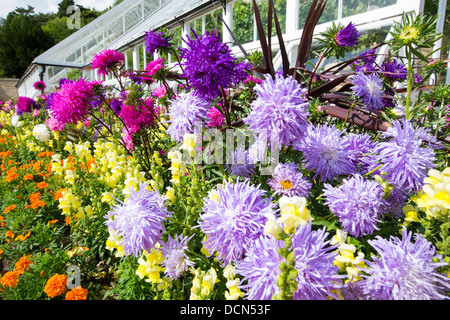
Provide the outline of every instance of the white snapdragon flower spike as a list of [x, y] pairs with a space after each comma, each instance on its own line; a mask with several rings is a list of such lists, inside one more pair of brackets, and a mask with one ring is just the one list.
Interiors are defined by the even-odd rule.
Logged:
[[306, 198], [297, 196], [291, 197], [284, 196], [279, 199], [280, 212], [281, 216], [278, 218], [278, 222], [282, 223], [286, 232], [292, 234], [299, 225], [305, 225], [308, 221], [312, 220], [312, 216], [306, 206]]
[[35, 126], [34, 127], [32, 133], [39, 141], [46, 142], [50, 140], [51, 136], [51, 134], [49, 130], [45, 124], [39, 124]]

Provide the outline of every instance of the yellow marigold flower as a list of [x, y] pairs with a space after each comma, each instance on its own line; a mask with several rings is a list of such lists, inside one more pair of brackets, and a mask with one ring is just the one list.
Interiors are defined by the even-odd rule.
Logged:
[[64, 293], [67, 289], [67, 277], [68, 276], [64, 275], [55, 274], [47, 281], [44, 288], [44, 292], [51, 298], [55, 297]]
[[20, 275], [20, 272], [16, 270], [14, 270], [12, 271], [6, 272], [0, 280], [0, 284], [6, 287], [15, 288], [13, 287], [17, 286]]
[[65, 296], [65, 300], [87, 300], [88, 290], [81, 287], [76, 287], [71, 290], [72, 291], [67, 292]]

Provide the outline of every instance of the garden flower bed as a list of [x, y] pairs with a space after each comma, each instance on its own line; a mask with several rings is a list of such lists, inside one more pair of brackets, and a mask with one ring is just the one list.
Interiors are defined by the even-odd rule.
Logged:
[[[238, 61], [216, 31], [191, 36], [183, 49], [174, 47], [166, 30], [146, 33], [147, 52], [160, 55], [143, 70], [123, 71], [124, 55], [109, 49], [96, 54], [91, 64], [100, 76], [111, 75], [117, 80], [114, 85], [80, 79], [62, 79], [58, 88], [47, 88], [44, 82], [35, 83], [42, 94], [35, 99], [21, 97], [3, 103], [0, 113], [0, 299], [33, 300], [102, 300], [240, 300], [296, 299], [303, 300], [411, 300], [448, 299], [450, 290], [449, 243], [450, 175], [447, 138], [450, 87], [439, 84], [427, 86], [430, 76], [439, 74], [446, 63], [429, 59], [420, 50], [432, 47], [438, 36], [433, 33], [434, 18], [405, 16], [394, 28], [392, 41], [369, 48], [359, 55], [343, 61], [347, 53], [359, 47], [362, 36], [354, 25], [333, 25], [319, 40], [323, 57], [340, 59], [334, 66], [306, 68], [313, 32], [325, 2], [315, 0], [307, 19], [294, 69], [283, 56], [283, 70], [274, 70], [261, 21], [257, 19], [262, 53], [253, 53]], [[376, 64], [376, 48], [389, 45], [390, 53], [381, 65]], [[178, 57], [177, 69], [167, 66], [165, 58], [169, 53]], [[278, 27], [276, 13], [269, 11], [268, 17]], [[406, 57], [402, 62], [397, 52], [405, 47]]]

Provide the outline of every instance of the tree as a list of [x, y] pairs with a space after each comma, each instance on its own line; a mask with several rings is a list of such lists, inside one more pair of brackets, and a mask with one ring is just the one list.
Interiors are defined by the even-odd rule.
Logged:
[[0, 26], [0, 63], [6, 77], [20, 77], [25, 71], [34, 59], [36, 57], [53, 45], [53, 41], [42, 29], [42, 24], [34, 13], [34, 8], [30, 6], [27, 8], [18, 8], [14, 11], [9, 13], [6, 19], [2, 20]]

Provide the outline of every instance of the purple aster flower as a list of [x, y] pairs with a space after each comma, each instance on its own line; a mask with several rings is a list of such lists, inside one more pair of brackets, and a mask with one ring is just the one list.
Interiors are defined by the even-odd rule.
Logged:
[[384, 108], [383, 99], [383, 84], [381, 79], [375, 74], [365, 74], [361, 72], [357, 72], [357, 74], [353, 77], [353, 81], [354, 85], [351, 89], [355, 93], [356, 97], [363, 101], [365, 108], [369, 111], [379, 111]]
[[392, 190], [390, 195], [386, 199], [386, 207], [384, 211], [385, 215], [390, 215], [395, 219], [400, 219], [404, 217], [403, 208], [408, 200], [408, 192], [406, 189], [399, 187], [394, 187]]
[[387, 78], [391, 80], [397, 81], [406, 79], [407, 75], [407, 70], [405, 66], [397, 61], [396, 59], [393, 60], [384, 62], [382, 66], [382, 74]]
[[125, 58], [123, 54], [112, 49], [106, 49], [99, 53], [94, 55], [91, 65], [93, 69], [97, 69], [97, 75], [102, 76], [107, 76], [111, 72], [117, 68], [119, 68], [125, 62]]
[[[266, 75], [266, 79], [262, 83], [255, 86], [254, 88], [257, 93], [257, 97], [251, 104], [251, 112], [242, 120], [247, 124], [249, 129], [253, 131], [257, 134], [265, 133], [270, 140], [270, 143], [277, 143], [277, 145], [289, 145], [303, 137], [307, 126], [307, 119], [309, 115], [308, 109], [309, 103], [305, 96], [306, 90], [302, 88], [300, 84], [290, 76], [285, 78], [277, 74], [274, 80], [270, 75]], [[279, 141], [271, 141], [276, 137]]]
[[304, 158], [303, 162], [305, 169], [311, 170], [316, 173], [313, 179], [320, 175], [321, 181], [326, 181], [342, 175], [346, 175], [354, 172], [354, 165], [352, 161], [351, 155], [348, 151], [350, 144], [348, 140], [343, 137], [343, 131], [336, 129], [334, 125], [330, 127], [327, 125], [320, 125], [316, 127], [308, 126], [305, 138], [293, 148], [303, 152]]
[[65, 78], [61, 78], [63, 79], [60, 79], [58, 83], [59, 83], [59, 87], [62, 88], [62, 86], [66, 84], [67, 83], [69, 83], [73, 81]]
[[325, 202], [328, 206], [333, 214], [337, 217], [342, 226], [343, 231], [348, 233], [355, 237], [359, 237], [371, 234], [376, 230], [380, 229], [376, 226], [380, 221], [379, 219], [382, 215], [386, 204], [383, 198], [385, 192], [382, 187], [378, 182], [366, 179], [357, 174], [342, 181], [342, 185], [338, 187], [333, 187], [328, 184], [324, 185]]
[[436, 159], [434, 151], [430, 146], [422, 146], [424, 137], [428, 137], [430, 133], [425, 129], [415, 129], [411, 122], [404, 120], [402, 123], [397, 120], [393, 122], [393, 126], [387, 129], [387, 131], [382, 133], [382, 136], [390, 140], [379, 143], [375, 151], [378, 155], [375, 158], [376, 163], [372, 164], [375, 169], [378, 165], [383, 165], [379, 170], [386, 173], [385, 179], [390, 181], [397, 187], [403, 188], [409, 191], [413, 191], [417, 192], [422, 188], [424, 179], [427, 175], [429, 170], [434, 167], [434, 162]]
[[182, 141], [185, 133], [194, 133], [194, 129], [197, 122], [203, 123], [208, 117], [207, 113], [210, 107], [210, 103], [206, 100], [197, 96], [193, 91], [187, 93], [183, 93], [177, 98], [171, 101], [171, 105], [169, 110], [170, 124], [166, 131], [170, 136], [173, 141]]
[[249, 161], [249, 154], [248, 150], [244, 150], [238, 146], [234, 152], [233, 156], [233, 160], [232, 164], [227, 164], [226, 166], [228, 172], [235, 176], [242, 177], [249, 177], [255, 173], [255, 165]]
[[17, 100], [16, 107], [17, 111], [22, 113], [31, 113], [34, 108], [36, 103], [35, 102], [32, 98], [21, 96], [19, 96]]
[[113, 98], [110, 104], [111, 107], [114, 112], [119, 113], [120, 113], [121, 109], [123, 104], [122, 101], [116, 98]]
[[275, 168], [272, 177], [267, 181], [268, 185], [276, 192], [274, 193], [290, 197], [296, 196], [303, 197], [307, 197], [311, 188], [312, 184], [308, 181], [298, 169], [300, 165], [293, 163], [279, 163]]
[[378, 236], [373, 240], [368, 241], [371, 246], [376, 250], [378, 256], [372, 255], [373, 262], [366, 260], [367, 268], [361, 268], [364, 272], [363, 279], [359, 283], [367, 299], [374, 300], [439, 300], [450, 299], [446, 293], [450, 290], [449, 277], [445, 274], [438, 273], [437, 269], [444, 265], [448, 264], [444, 262], [433, 262], [433, 258], [441, 259], [440, 255], [436, 254], [436, 250], [434, 246], [420, 234], [414, 234], [414, 244], [413, 241], [413, 233], [403, 228], [401, 241], [399, 238], [391, 236], [389, 240], [384, 239]]
[[277, 284], [277, 282], [280, 272], [279, 268], [282, 261], [282, 259], [277, 250], [284, 246], [283, 241], [276, 240], [272, 237], [262, 236], [255, 240], [253, 244], [246, 253], [246, 257], [242, 260], [237, 262], [236, 267], [236, 273], [244, 277], [240, 283], [246, 283], [240, 286], [240, 288], [246, 291], [246, 298], [249, 300], [270, 300], [274, 294], [279, 294], [280, 290]]
[[132, 254], [137, 258], [143, 249], [148, 251], [154, 247], [155, 243], [159, 241], [162, 235], [165, 231], [164, 222], [170, 213], [165, 206], [165, 201], [163, 196], [156, 192], [147, 190], [145, 184], [139, 184], [139, 191], [131, 189], [127, 201], [121, 202], [112, 208], [105, 217], [105, 224], [111, 233], [115, 230], [121, 238], [120, 245], [124, 247], [124, 251], [127, 255]]
[[194, 33], [194, 38], [192, 39], [188, 36], [183, 41], [187, 44], [188, 48], [180, 48], [180, 56], [183, 60], [184, 72], [182, 76], [188, 79], [189, 83], [189, 88], [195, 88], [196, 92], [202, 97], [209, 99], [214, 99], [220, 95], [220, 88], [229, 88], [230, 86], [237, 85], [246, 78], [247, 74], [246, 70], [249, 70], [249, 66], [246, 62], [238, 63], [236, 58], [232, 56], [231, 50], [227, 44], [221, 42], [220, 32], [215, 30], [212, 32], [207, 31], [204, 35], [198, 35]]
[[241, 259], [245, 253], [253, 244], [258, 237], [263, 234], [266, 220], [265, 214], [272, 212], [274, 206], [271, 202], [271, 198], [263, 198], [267, 192], [253, 185], [247, 180], [243, 182], [238, 181], [237, 183], [227, 182], [223, 185], [218, 187], [213, 191], [216, 199], [203, 198], [204, 204], [203, 211], [205, 212], [200, 217], [199, 225], [208, 239], [204, 244], [205, 248], [212, 254], [216, 251], [219, 259], [223, 261], [224, 265], [228, 264], [232, 261], [237, 261]]
[[56, 118], [61, 122], [65, 124], [70, 123], [74, 124], [78, 121], [83, 121], [89, 111], [92, 107], [91, 100], [96, 97], [91, 84], [83, 79], [78, 80], [65, 83], [59, 91], [52, 97], [51, 112], [52, 116]]
[[[297, 290], [294, 294], [294, 299], [301, 300], [323, 300], [335, 295], [331, 292], [341, 287], [336, 283], [341, 283], [341, 277], [338, 273], [338, 268], [334, 263], [336, 246], [330, 246], [326, 239], [327, 234], [324, 229], [313, 231], [310, 223], [298, 227], [292, 239], [292, 246], [295, 258], [295, 266], [298, 272], [297, 283]], [[283, 241], [278, 241], [271, 237], [261, 236], [246, 253], [246, 257], [237, 263], [236, 273], [243, 276], [241, 288], [245, 290], [247, 299], [252, 300], [268, 300], [280, 292], [277, 282], [280, 274], [279, 269], [282, 259], [277, 250], [284, 247]]]
[[165, 47], [170, 47], [170, 45], [168, 39], [164, 38], [164, 33], [160, 31], [158, 32], [153, 32], [151, 29], [150, 31], [145, 33], [145, 41], [146, 49], [149, 54], [149, 55], [153, 55], [157, 49]]
[[190, 238], [176, 235], [174, 239], [169, 234], [168, 242], [162, 243], [162, 247], [161, 251], [164, 258], [162, 264], [165, 268], [165, 275], [170, 277], [172, 279], [178, 279], [183, 272], [187, 271], [189, 267], [196, 265], [188, 259], [190, 258], [186, 255], [186, 251], [188, 251], [188, 246], [187, 244]]
[[353, 164], [355, 169], [354, 173], [358, 172], [362, 174], [366, 174], [371, 166], [373, 162], [374, 155], [371, 154], [376, 150], [377, 143], [372, 140], [370, 135], [366, 134], [360, 134], [350, 133], [344, 138], [348, 140], [349, 144], [348, 148], [350, 159]]
[[313, 231], [311, 221], [303, 225], [298, 226], [292, 240], [292, 247], [294, 248], [295, 262], [295, 266], [298, 272], [297, 285], [297, 291], [294, 295], [294, 299], [299, 300], [326, 300], [328, 296], [335, 297], [334, 291], [339, 289], [343, 277], [337, 273], [339, 269], [334, 263], [337, 245], [330, 245], [330, 240], [326, 240], [328, 235], [325, 228]]
[[337, 33], [335, 37], [336, 42], [339, 46], [346, 47], [351, 47], [355, 48], [362, 42], [358, 39], [363, 34], [357, 30], [355, 26], [351, 21], [346, 27], [337, 32]]

